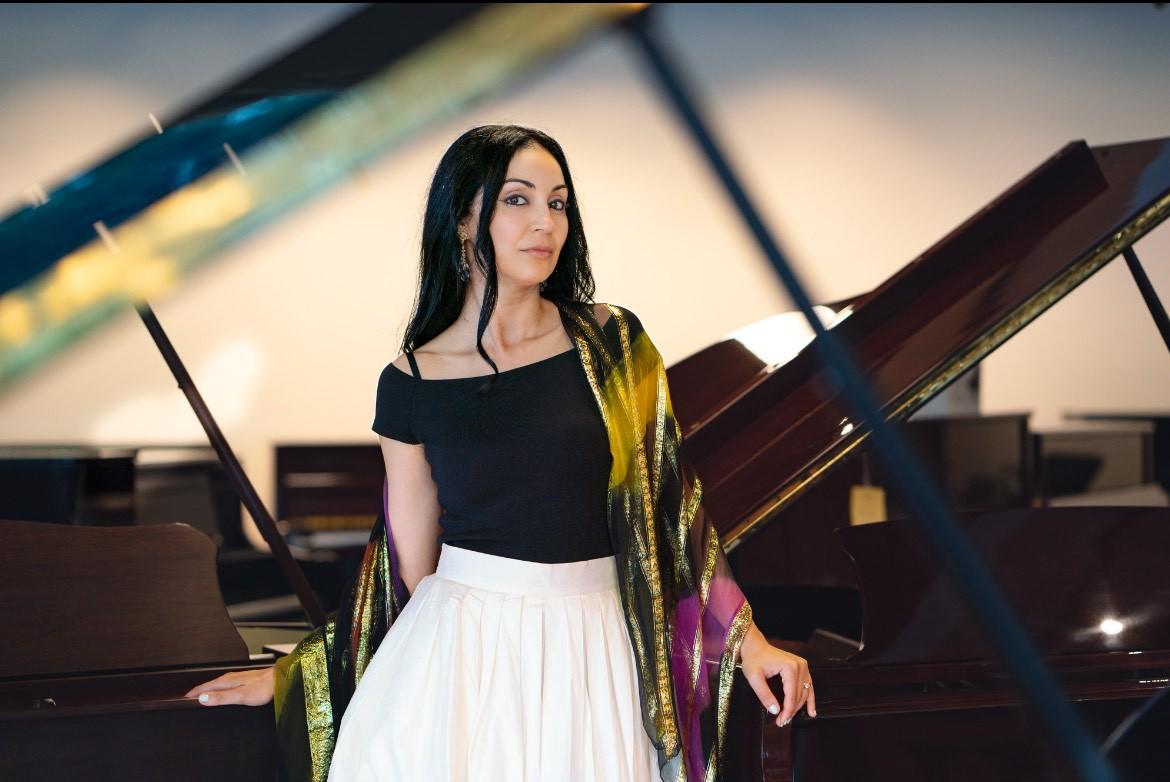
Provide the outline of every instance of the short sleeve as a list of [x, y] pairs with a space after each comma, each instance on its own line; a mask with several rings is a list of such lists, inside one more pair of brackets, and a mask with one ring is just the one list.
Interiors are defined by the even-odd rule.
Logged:
[[372, 430], [380, 435], [410, 444], [416, 444], [420, 442], [415, 433], [413, 425], [414, 398], [417, 384], [414, 378], [408, 375], [389, 363], [383, 370], [379, 378], [375, 404], [375, 413]]

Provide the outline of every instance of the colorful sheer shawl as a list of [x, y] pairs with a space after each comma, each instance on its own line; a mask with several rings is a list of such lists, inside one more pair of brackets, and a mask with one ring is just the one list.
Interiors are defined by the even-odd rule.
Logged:
[[[607, 429], [613, 458], [608, 489], [609, 528], [619, 572], [622, 602], [638, 667], [644, 729], [658, 749], [663, 782], [714, 782], [721, 779], [730, 691], [740, 646], [751, 621], [751, 609], [734, 579], [715, 530], [702, 505], [702, 485], [682, 453], [682, 431], [674, 417], [662, 358], [632, 311], [607, 304], [616, 326], [617, 338], [609, 338], [590, 313], [561, 306], [584, 368]], [[338, 728], [349, 700], [378, 645], [409, 598], [399, 573], [383, 483], [383, 505], [358, 572], [337, 610], [275, 666], [275, 705], [278, 733], [290, 781], [326, 781]]]

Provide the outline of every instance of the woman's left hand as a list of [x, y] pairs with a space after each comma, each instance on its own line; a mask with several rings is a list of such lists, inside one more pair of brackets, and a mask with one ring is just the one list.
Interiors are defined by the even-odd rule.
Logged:
[[[808, 715], [816, 717], [816, 703], [807, 661], [803, 658], [770, 645], [753, 621], [740, 647], [741, 666], [745, 676], [766, 710], [773, 714], [779, 713], [776, 724], [782, 727], [789, 723], [797, 711], [807, 705]], [[784, 692], [783, 710], [779, 705], [767, 682], [768, 677], [781, 674]]]

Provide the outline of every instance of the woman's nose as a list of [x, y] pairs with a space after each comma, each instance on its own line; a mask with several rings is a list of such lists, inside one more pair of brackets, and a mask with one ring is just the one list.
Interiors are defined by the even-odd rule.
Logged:
[[551, 229], [554, 224], [554, 219], [553, 210], [548, 206], [543, 210], [539, 210], [533, 226], [541, 228], [547, 231]]

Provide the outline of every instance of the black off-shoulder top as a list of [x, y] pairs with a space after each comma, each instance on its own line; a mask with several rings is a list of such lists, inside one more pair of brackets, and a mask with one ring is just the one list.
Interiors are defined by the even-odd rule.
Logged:
[[[491, 374], [463, 378], [429, 379], [418, 376], [417, 365], [410, 354], [413, 375], [390, 363], [382, 370], [378, 383], [373, 432], [410, 444], [423, 443], [442, 509], [440, 542], [498, 556], [548, 563], [588, 560], [614, 554], [607, 526], [607, 486], [612, 462], [607, 431], [575, 347], [548, 358], [500, 372], [494, 388], [484, 395], [475, 392]], [[603, 327], [612, 339], [617, 327], [612, 316]]]

